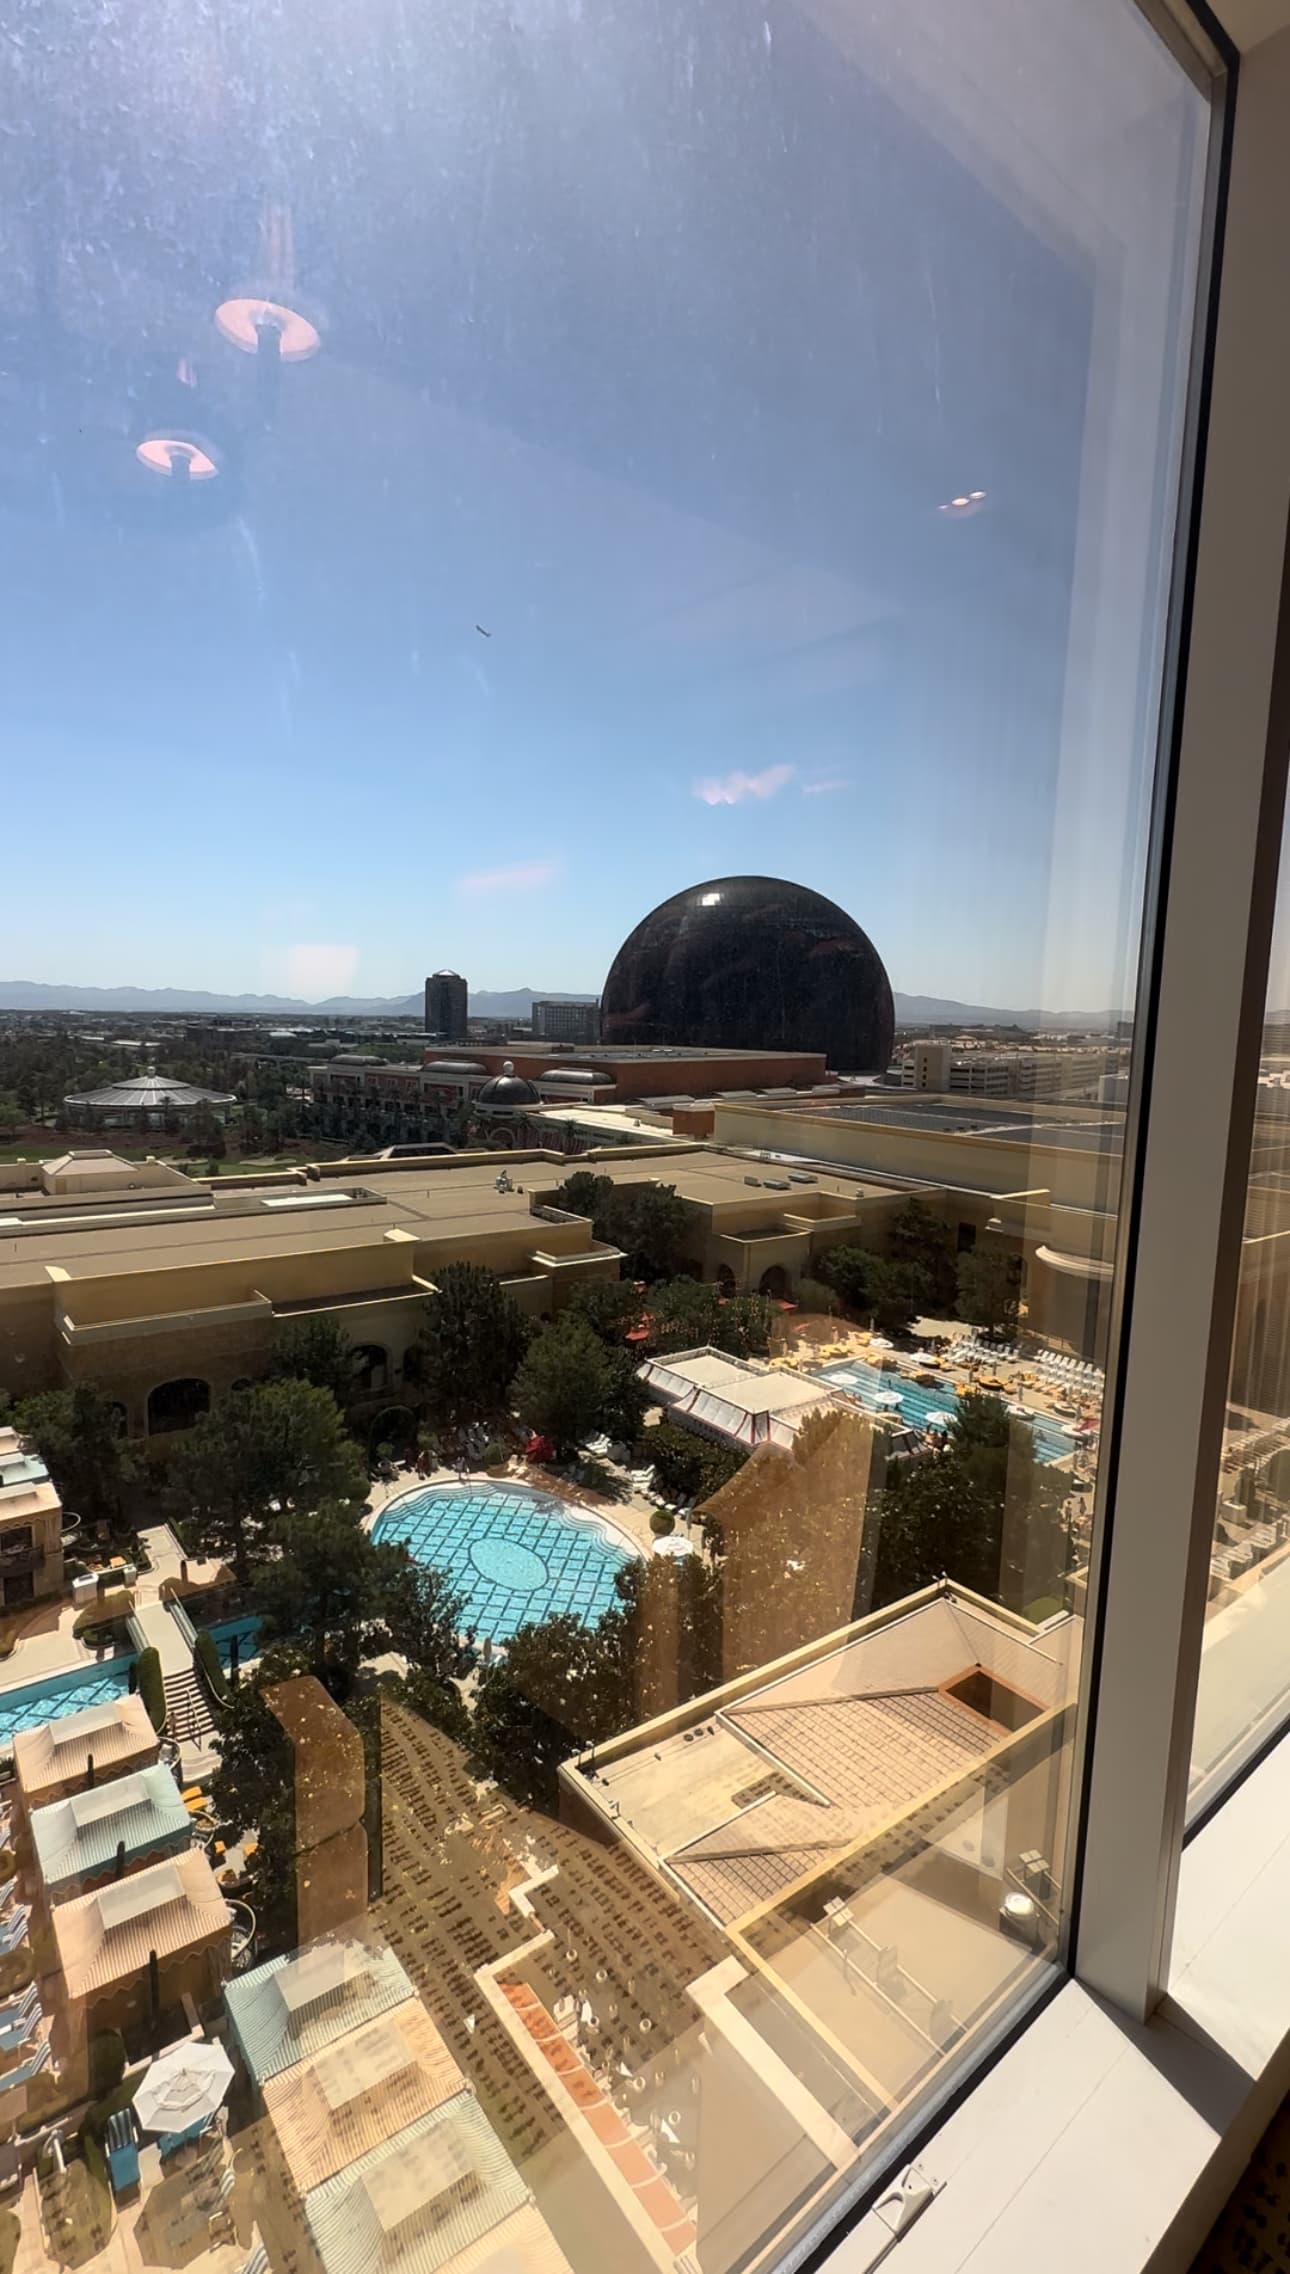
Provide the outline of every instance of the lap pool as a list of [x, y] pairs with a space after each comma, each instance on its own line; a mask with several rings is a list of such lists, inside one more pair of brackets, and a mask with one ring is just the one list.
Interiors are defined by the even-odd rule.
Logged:
[[504, 1641], [522, 1624], [568, 1612], [591, 1626], [616, 1603], [614, 1579], [638, 1554], [629, 1541], [603, 1518], [527, 1486], [506, 1484], [437, 1485], [409, 1492], [387, 1506], [372, 1528], [375, 1541], [403, 1543], [416, 1562], [436, 1567], [465, 1598], [464, 1623], [482, 1639]]
[[[881, 1395], [899, 1395], [900, 1407], [891, 1409], [892, 1417], [920, 1430], [927, 1428], [929, 1414], [953, 1413], [959, 1392], [946, 1380], [934, 1385], [918, 1384], [897, 1371], [879, 1369], [857, 1358], [820, 1368], [817, 1378], [854, 1394], [869, 1411], [882, 1411], [877, 1402]], [[1032, 1433], [1038, 1460], [1048, 1463], [1073, 1453], [1077, 1442], [1073, 1431], [1045, 1413], [1027, 1408], [1024, 1418]]]

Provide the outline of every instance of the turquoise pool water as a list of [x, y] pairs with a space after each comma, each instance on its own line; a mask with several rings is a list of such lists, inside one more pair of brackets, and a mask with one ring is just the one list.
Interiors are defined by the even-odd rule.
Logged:
[[[954, 1411], [958, 1394], [946, 1381], [933, 1386], [918, 1384], [891, 1370], [880, 1370], [856, 1358], [821, 1368], [817, 1377], [855, 1394], [870, 1411], [881, 1411], [876, 1402], [880, 1394], [896, 1393], [902, 1402], [894, 1417], [916, 1428], [926, 1429], [929, 1414]], [[1048, 1415], [1027, 1408], [1026, 1419], [1034, 1437], [1038, 1459], [1048, 1463], [1071, 1453], [1077, 1441], [1072, 1433]]]
[[248, 1614], [237, 1618], [214, 1624], [209, 1630], [218, 1648], [222, 1664], [227, 1672], [230, 1665], [232, 1639], [237, 1636], [239, 1652], [239, 1664], [244, 1665], [257, 1656], [260, 1648], [258, 1637], [263, 1622], [259, 1616]]
[[130, 1669], [135, 1657], [128, 1651], [94, 1666], [86, 1666], [22, 1687], [0, 1692], [0, 1747], [9, 1744], [15, 1734], [47, 1722], [112, 1701], [128, 1693]]
[[593, 1520], [575, 1517], [557, 1498], [523, 1485], [435, 1485], [404, 1495], [381, 1513], [372, 1530], [376, 1541], [405, 1543], [416, 1562], [437, 1567], [466, 1598], [464, 1621], [481, 1639], [505, 1641], [521, 1624], [568, 1612], [592, 1625], [615, 1603], [614, 1578], [632, 1559], [629, 1549], [612, 1544]]

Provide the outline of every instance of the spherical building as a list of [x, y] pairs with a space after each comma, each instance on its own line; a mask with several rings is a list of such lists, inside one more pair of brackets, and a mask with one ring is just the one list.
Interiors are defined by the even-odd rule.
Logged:
[[515, 1144], [515, 1126], [524, 1122], [529, 1111], [538, 1107], [541, 1102], [538, 1090], [533, 1083], [516, 1074], [513, 1061], [504, 1061], [502, 1073], [489, 1079], [478, 1090], [474, 1102], [475, 1116], [489, 1129], [491, 1142]]
[[614, 959], [601, 999], [604, 1043], [817, 1051], [840, 1073], [882, 1071], [889, 1062], [895, 1025], [891, 988], [882, 961], [867, 936], [836, 904], [804, 886], [768, 877], [733, 877], [697, 884], [657, 906], [632, 932]]

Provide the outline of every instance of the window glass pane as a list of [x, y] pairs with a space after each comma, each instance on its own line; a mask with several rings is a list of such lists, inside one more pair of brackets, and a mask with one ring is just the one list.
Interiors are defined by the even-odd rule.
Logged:
[[1244, 1219], [1240, 1273], [1193, 1749], [1190, 1812], [1196, 1814], [1284, 1720], [1290, 1698], [1286, 1645], [1286, 1588], [1290, 1551], [1290, 1374], [1290, 1307], [1283, 1260], [1283, 1213], [1287, 1188], [1290, 1063], [1286, 1053], [1290, 998], [1290, 936], [1286, 841], [1283, 835], [1275, 930], [1273, 936]]
[[82, 2263], [111, 2248], [112, 2199], [147, 2263], [425, 2273], [751, 2267], [839, 2207], [925, 2090], [975, 2055], [1055, 1963], [1070, 1872], [1072, 1744], [1150, 804], [1210, 133], [1207, 96], [1127, 0], [858, 0], [704, 0], [138, 5], [53, 0], [21, 9], [3, 213], [0, 638], [10, 771], [0, 999], [0, 1739], [14, 1763], [0, 1927], [0, 2132], [88, 2105], [20, 2212]]

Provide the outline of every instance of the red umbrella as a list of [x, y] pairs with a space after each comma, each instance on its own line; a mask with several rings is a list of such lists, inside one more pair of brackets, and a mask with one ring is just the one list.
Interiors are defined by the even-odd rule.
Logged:
[[526, 1458], [532, 1461], [543, 1463], [552, 1461], [555, 1457], [556, 1449], [552, 1441], [542, 1435], [535, 1433], [528, 1439], [525, 1449]]

